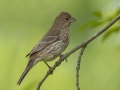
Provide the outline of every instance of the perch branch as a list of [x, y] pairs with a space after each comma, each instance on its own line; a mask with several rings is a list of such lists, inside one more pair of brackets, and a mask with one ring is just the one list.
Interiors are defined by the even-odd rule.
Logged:
[[115, 18], [108, 24], [102, 29], [92, 36], [86, 40], [81, 44], [80, 44], [71, 50], [67, 53], [65, 54], [61, 57], [59, 59], [54, 65], [55, 66], [51, 67], [51, 69], [47, 71], [46, 75], [44, 77], [38, 84], [37, 90], [40, 90], [40, 88], [42, 84], [45, 80], [53, 71], [53, 69], [54, 71], [56, 67], [61, 64], [62, 60], [63, 62], [65, 58], [66, 59], [68, 56], [69, 58], [69, 54], [70, 55], [75, 52], [75, 51], [79, 49], [85, 45], [86, 45], [96, 38], [104, 32], [109, 28], [117, 21], [120, 19], [120, 14]]

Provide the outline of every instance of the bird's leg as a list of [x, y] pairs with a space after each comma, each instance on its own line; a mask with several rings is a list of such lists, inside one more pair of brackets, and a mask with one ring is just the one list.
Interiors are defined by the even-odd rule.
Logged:
[[51, 67], [44, 61], [44, 62], [47, 66], [48, 67], [51, 74], [52, 76], [53, 72], [54, 71], [50, 71]]
[[[68, 62], [67, 59], [68, 58], [65, 58], [66, 64]], [[60, 59], [63, 55], [61, 54], [59, 55]]]
[[50, 70], [51, 67], [45, 62], [45, 61], [44, 62]]

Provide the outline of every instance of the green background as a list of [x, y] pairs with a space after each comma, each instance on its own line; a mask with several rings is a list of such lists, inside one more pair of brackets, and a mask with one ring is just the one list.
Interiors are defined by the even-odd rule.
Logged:
[[[89, 27], [83, 31], [80, 31], [80, 26], [84, 23], [92, 19], [93, 17], [91, 13], [99, 9], [105, 16], [109, 15], [115, 11], [119, 6], [120, 0], [0, 0], [0, 90], [35, 90], [37, 86], [39, 81], [43, 78], [46, 73], [48, 69], [43, 62], [38, 63], [28, 74], [25, 78], [20, 86], [16, 85], [18, 79], [25, 68], [27, 63], [27, 59], [25, 56], [48, 30], [52, 25], [55, 18], [60, 12], [65, 11], [70, 13], [73, 17], [78, 20], [72, 24], [70, 30], [70, 43], [67, 49], [63, 53], [70, 51], [74, 47], [82, 42], [91, 36], [105, 26], [106, 24], [97, 28], [93, 29], [89, 28]], [[109, 37], [105, 42], [102, 42], [102, 38], [104, 34], [100, 36], [90, 43], [87, 47], [83, 55], [81, 63], [80, 74], [80, 86], [81, 90], [120, 90], [120, 43], [119, 38], [120, 40], [120, 33], [114, 34]], [[77, 59], [79, 54], [79, 50], [67, 58], [69, 63], [64, 62], [58, 67], [56, 69], [53, 74], [49, 76], [43, 84], [40, 90], [76, 90], [76, 67]], [[49, 63], [50, 66], [54, 65], [55, 61]]]

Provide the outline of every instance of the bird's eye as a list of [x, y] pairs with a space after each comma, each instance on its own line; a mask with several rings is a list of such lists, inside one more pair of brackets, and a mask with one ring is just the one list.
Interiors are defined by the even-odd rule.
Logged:
[[65, 19], [68, 20], [68, 18]]

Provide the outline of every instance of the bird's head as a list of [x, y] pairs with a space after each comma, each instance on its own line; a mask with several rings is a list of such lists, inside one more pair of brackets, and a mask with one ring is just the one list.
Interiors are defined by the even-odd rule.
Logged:
[[54, 24], [56, 24], [60, 26], [61, 27], [65, 27], [70, 26], [70, 24], [76, 21], [76, 19], [72, 17], [69, 13], [65, 12], [61, 12], [56, 18], [54, 22]]

